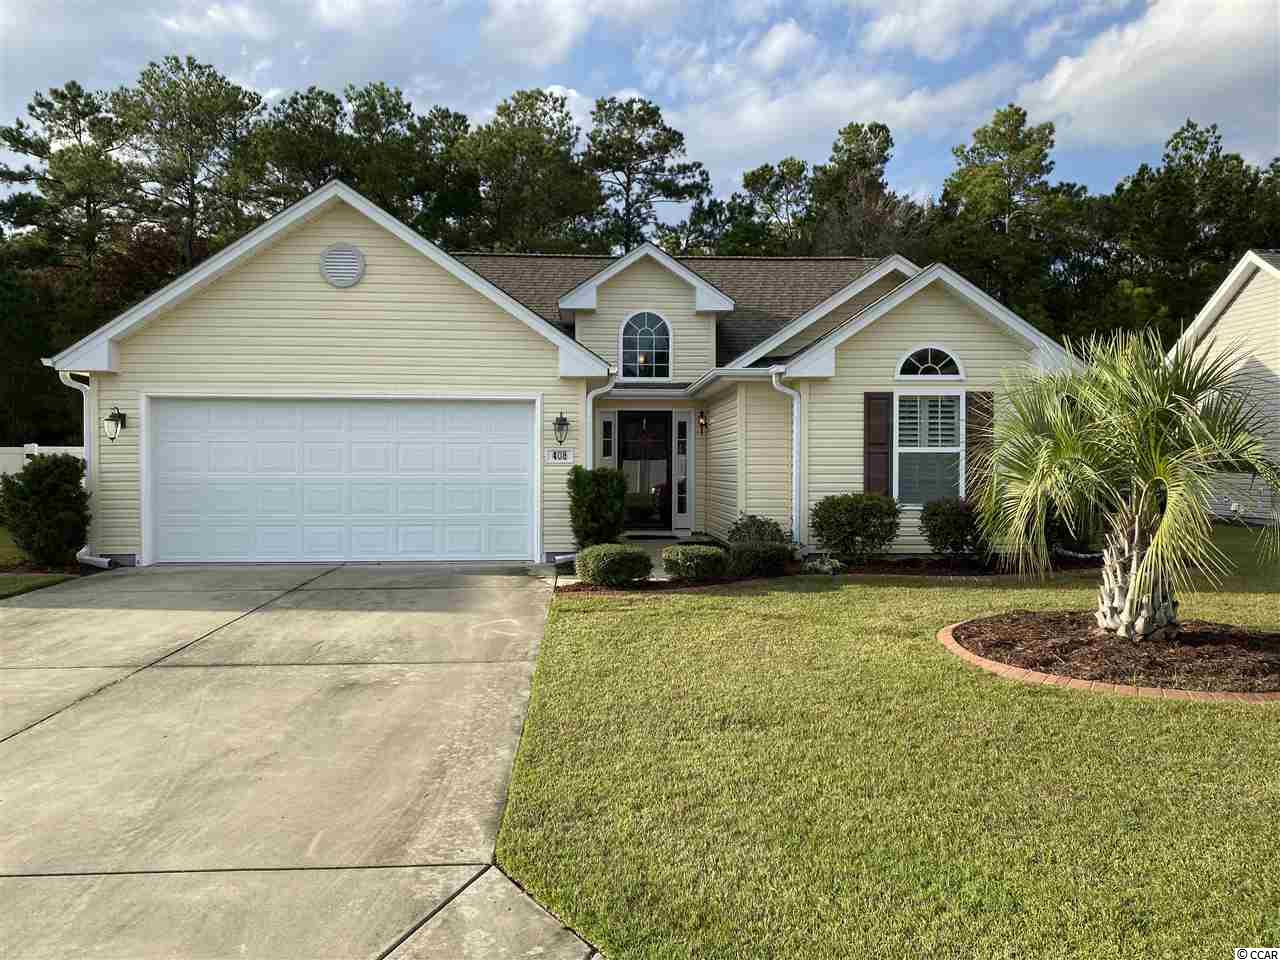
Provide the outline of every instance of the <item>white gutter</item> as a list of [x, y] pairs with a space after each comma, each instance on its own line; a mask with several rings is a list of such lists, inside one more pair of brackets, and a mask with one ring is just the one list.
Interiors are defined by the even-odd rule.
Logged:
[[590, 391], [586, 394], [585, 409], [584, 442], [584, 450], [583, 465], [585, 469], [594, 469], [593, 455], [594, 423], [593, 405], [596, 397], [608, 391], [614, 386], [617, 375], [617, 369], [611, 365], [607, 382], [602, 386]]
[[781, 379], [785, 372], [785, 367], [777, 366], [769, 369], [774, 389], [792, 398], [792, 530], [794, 543], [801, 543], [802, 495], [800, 480], [801, 476], [801, 394], [796, 390], [783, 384]]
[[[59, 371], [59, 379], [64, 385], [79, 390], [82, 395], [82, 427], [86, 482], [92, 491], [92, 470], [94, 451], [94, 442], [96, 435], [94, 414], [90, 407], [90, 386], [74, 379], [70, 371]], [[112, 560], [90, 554], [90, 544], [85, 544], [76, 552], [76, 559], [80, 563], [106, 569], [112, 566]]]
[[733, 381], [744, 380], [767, 379], [771, 374], [770, 368], [713, 368], [689, 385], [684, 392], [687, 396], [692, 396], [719, 379], [724, 379]]

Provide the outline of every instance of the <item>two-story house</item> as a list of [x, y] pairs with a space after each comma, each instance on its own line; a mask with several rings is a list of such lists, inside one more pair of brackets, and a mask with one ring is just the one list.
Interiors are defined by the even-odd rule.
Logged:
[[920, 506], [937, 497], [965, 494], [968, 451], [1006, 370], [1067, 363], [1063, 349], [944, 264], [919, 267], [905, 259], [672, 257], [648, 243], [620, 257], [446, 253], [340, 183], [332, 182], [46, 363], [83, 394], [93, 522], [88, 553], [144, 564], [171, 561], [529, 560], [573, 551], [565, 477], [572, 464], [612, 465], [628, 477], [628, 525], [635, 531], [722, 534], [742, 512], [772, 516], [807, 545], [809, 509], [827, 494], [866, 490], [893, 494], [908, 509], [897, 550], [923, 550], [914, 519]]

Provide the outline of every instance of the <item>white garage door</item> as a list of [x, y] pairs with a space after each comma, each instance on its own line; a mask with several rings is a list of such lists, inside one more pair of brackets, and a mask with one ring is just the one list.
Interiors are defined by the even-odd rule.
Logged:
[[531, 402], [465, 401], [248, 400], [158, 399], [151, 401], [151, 513], [155, 561], [241, 561], [530, 559], [534, 548], [534, 407]]

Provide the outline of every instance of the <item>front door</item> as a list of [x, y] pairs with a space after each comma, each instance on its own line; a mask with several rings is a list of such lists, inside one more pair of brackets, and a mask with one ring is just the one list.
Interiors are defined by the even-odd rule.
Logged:
[[672, 412], [618, 411], [619, 467], [625, 474], [627, 485], [625, 528], [636, 530], [645, 529], [670, 530], [672, 521]]

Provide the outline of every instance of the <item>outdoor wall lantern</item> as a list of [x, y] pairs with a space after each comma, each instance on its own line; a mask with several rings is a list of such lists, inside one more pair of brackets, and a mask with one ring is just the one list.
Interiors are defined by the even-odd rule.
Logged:
[[111, 412], [103, 420], [103, 429], [105, 436], [114, 443], [121, 430], [125, 429], [127, 422], [127, 415], [120, 411], [119, 406], [113, 406]]
[[698, 429], [700, 434], [705, 434], [708, 424], [707, 416], [705, 410], [698, 411], [697, 420]]
[[563, 445], [567, 439], [570, 423], [562, 411], [553, 422], [555, 438], [558, 444]]

